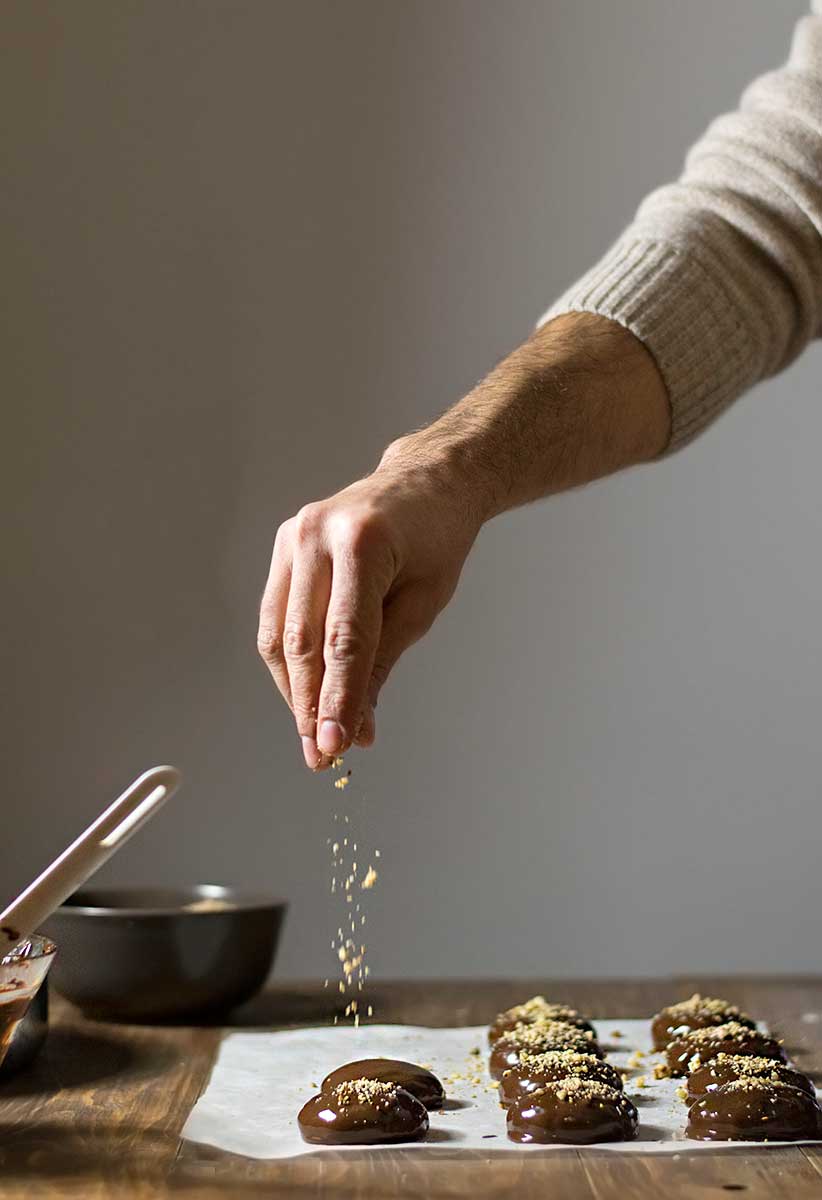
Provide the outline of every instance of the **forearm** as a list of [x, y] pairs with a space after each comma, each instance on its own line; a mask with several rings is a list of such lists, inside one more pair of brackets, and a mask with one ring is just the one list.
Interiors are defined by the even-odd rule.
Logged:
[[800, 20], [787, 65], [756, 80], [747, 90], [737, 110], [715, 121], [691, 150], [679, 181], [653, 191], [617, 243], [549, 309], [548, 318], [570, 311], [585, 311], [610, 317], [632, 331], [651, 350], [665, 381], [673, 416], [669, 452], [685, 445], [734, 401], [761, 380], [784, 368], [822, 328], [822, 17]]
[[380, 467], [387, 471], [417, 469], [440, 476], [443, 488], [454, 492], [457, 499], [475, 506], [480, 522], [505, 510], [585, 483], [654, 457], [664, 449], [670, 433], [670, 412], [664, 384], [650, 354], [633, 335], [614, 322], [595, 315], [572, 312], [542, 327], [505, 359], [462, 400], [431, 425], [390, 445]]

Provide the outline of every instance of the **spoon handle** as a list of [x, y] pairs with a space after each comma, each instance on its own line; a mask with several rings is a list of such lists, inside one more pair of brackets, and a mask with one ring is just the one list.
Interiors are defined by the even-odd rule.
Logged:
[[0, 947], [11, 947], [32, 934], [44, 921], [153, 815], [176, 790], [181, 778], [179, 771], [172, 766], [158, 766], [143, 773], [0, 914]]

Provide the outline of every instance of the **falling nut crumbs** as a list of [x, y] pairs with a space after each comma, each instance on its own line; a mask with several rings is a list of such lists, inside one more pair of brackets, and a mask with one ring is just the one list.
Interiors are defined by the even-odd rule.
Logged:
[[[338, 982], [339, 994], [346, 995], [350, 988], [360, 994], [369, 975], [369, 968], [365, 963], [366, 945], [354, 940], [357, 932], [361, 938], [366, 919], [362, 904], [356, 896], [357, 884], [370, 890], [376, 881], [376, 874], [371, 867], [364, 878], [360, 879], [360, 868], [357, 855], [358, 846], [348, 813], [335, 813], [332, 818], [336, 824], [342, 822], [349, 827], [349, 835], [337, 840], [326, 839], [331, 850], [333, 871], [330, 890], [332, 894], [342, 894], [347, 907], [345, 918], [331, 943], [340, 964], [343, 979]], [[344, 1015], [352, 1017], [354, 1026], [359, 1026], [362, 1010], [362, 1002], [349, 999]], [[346, 787], [352, 775], [350, 770], [333, 781], [339, 791]], [[330, 761], [332, 766], [337, 772], [344, 766], [344, 758], [337, 756]], [[366, 1011], [370, 1018], [373, 1014], [373, 1007], [369, 1004]], [[338, 1015], [333, 1018], [335, 1026], [339, 1019]], [[379, 857], [379, 851], [374, 850], [375, 857]]]

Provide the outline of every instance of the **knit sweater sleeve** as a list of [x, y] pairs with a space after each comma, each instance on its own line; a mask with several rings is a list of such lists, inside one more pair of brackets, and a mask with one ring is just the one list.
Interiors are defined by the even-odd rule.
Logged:
[[688, 442], [754, 383], [783, 369], [822, 329], [822, 0], [814, 0], [816, 15], [799, 21], [787, 65], [756, 80], [745, 92], [737, 110], [716, 120], [688, 153], [681, 179], [650, 193], [617, 243], [547, 311], [540, 324], [569, 311], [595, 312], [620, 323], [636, 335], [651, 352], [664, 378], [673, 414], [669, 452]]

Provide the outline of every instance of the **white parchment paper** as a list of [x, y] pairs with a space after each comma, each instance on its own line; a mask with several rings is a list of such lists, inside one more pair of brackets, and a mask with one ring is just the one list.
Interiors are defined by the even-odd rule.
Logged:
[[[430, 1153], [434, 1148], [502, 1150], [518, 1153], [557, 1153], [563, 1146], [523, 1146], [507, 1141], [505, 1117], [487, 1071], [488, 1044], [486, 1026], [439, 1029], [399, 1025], [371, 1025], [358, 1028], [337, 1026], [279, 1032], [235, 1033], [224, 1038], [209, 1084], [192, 1111], [182, 1133], [185, 1138], [249, 1157], [271, 1159], [334, 1151]], [[347, 1062], [368, 1057], [392, 1057], [427, 1065], [444, 1082], [448, 1099], [444, 1110], [430, 1113], [430, 1132], [426, 1141], [388, 1146], [323, 1148], [302, 1142], [296, 1115], [330, 1071]], [[595, 1022], [598, 1038], [611, 1063], [630, 1074], [625, 1090], [639, 1109], [639, 1135], [634, 1142], [600, 1143], [596, 1148], [618, 1153], [653, 1152], [716, 1148], [717, 1144], [684, 1140], [687, 1106], [675, 1095], [681, 1080], [654, 1080], [653, 1065], [663, 1057], [650, 1051], [650, 1021], [617, 1019]], [[637, 1064], [636, 1051], [644, 1056]]]

